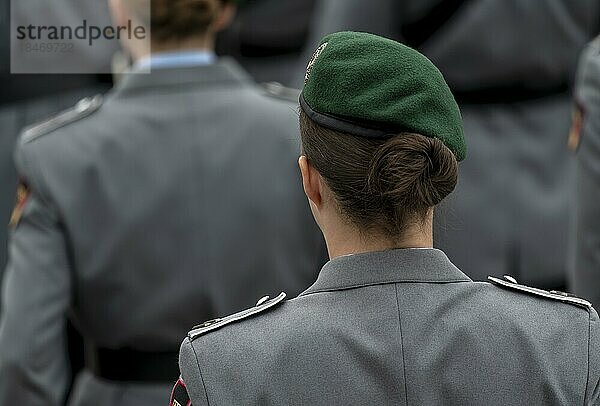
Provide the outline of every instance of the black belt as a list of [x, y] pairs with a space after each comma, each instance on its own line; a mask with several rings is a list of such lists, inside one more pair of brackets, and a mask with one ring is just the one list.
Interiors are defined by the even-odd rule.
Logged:
[[118, 350], [98, 348], [86, 346], [86, 368], [92, 372], [95, 376], [110, 381], [140, 383], [165, 383], [172, 384], [179, 378], [178, 355], [178, 351], [156, 352], [141, 351], [129, 349], [118, 349]]

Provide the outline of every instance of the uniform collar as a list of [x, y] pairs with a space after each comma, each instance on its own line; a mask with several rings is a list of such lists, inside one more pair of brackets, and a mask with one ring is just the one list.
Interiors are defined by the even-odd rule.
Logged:
[[122, 78], [115, 88], [117, 94], [147, 89], [158, 90], [170, 87], [179, 89], [194, 86], [198, 86], [209, 87], [215, 85], [226, 86], [245, 85], [255, 85], [250, 76], [233, 60], [228, 58], [222, 58], [214, 63], [202, 66], [184, 67], [175, 67], [159, 69], [155, 69], [150, 73], [130, 73], [124, 74]]
[[204, 66], [212, 64], [216, 61], [216, 56], [214, 52], [207, 50], [192, 50], [190, 51], [164, 52], [152, 54], [139, 60], [134, 66], [133, 72], [143, 72], [148, 73], [154, 69], [159, 69], [185, 67]]
[[316, 282], [301, 295], [325, 291], [339, 290], [380, 284], [410, 282], [425, 283], [440, 283], [471, 282], [470, 278], [460, 271], [447, 257], [442, 251], [435, 249], [397, 249], [392, 250], [350, 255], [336, 258], [325, 264], [320, 273]]

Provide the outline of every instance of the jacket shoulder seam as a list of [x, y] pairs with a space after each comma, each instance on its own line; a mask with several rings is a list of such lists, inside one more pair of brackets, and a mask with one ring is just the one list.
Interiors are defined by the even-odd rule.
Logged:
[[196, 350], [193, 345], [192, 341], [190, 339], [190, 346], [194, 354], [194, 355], [198, 369], [199, 374], [201, 379], [204, 392], [206, 400], [208, 406], [210, 406], [210, 402], [208, 397], [208, 393], [205, 382], [202, 372], [202, 370]]

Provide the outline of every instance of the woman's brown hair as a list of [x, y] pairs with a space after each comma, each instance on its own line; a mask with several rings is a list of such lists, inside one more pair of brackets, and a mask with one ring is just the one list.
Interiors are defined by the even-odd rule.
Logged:
[[[145, 10], [139, 16], [144, 24], [150, 24], [152, 39], [160, 43], [185, 40], [197, 36], [205, 34], [210, 26], [217, 16], [220, 8], [227, 0], [128, 0], [135, 10], [140, 11]], [[150, 10], [150, 16], [146, 11]]]
[[401, 238], [409, 225], [426, 220], [428, 211], [439, 203], [455, 189], [458, 177], [458, 163], [453, 153], [438, 139], [410, 133], [402, 133], [385, 140], [363, 138], [327, 129], [313, 122], [302, 110], [300, 116], [300, 125], [303, 153], [321, 175], [332, 192], [342, 214], [363, 231], [382, 232], [391, 239]]

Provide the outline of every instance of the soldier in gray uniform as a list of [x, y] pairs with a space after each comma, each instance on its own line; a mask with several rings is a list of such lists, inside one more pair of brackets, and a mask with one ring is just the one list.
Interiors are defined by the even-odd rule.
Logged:
[[308, 66], [301, 102], [300, 129], [304, 155], [299, 159], [304, 188], [316, 220], [324, 234], [331, 259], [313, 285], [293, 300], [284, 301], [285, 294], [260, 300], [256, 306], [238, 314], [204, 323], [191, 331], [181, 346], [180, 359], [181, 377], [173, 391], [171, 405], [301, 405], [597, 405], [600, 392], [600, 319], [587, 301], [518, 284], [513, 278], [489, 278], [492, 283], [474, 282], [452, 264], [443, 252], [432, 248], [433, 209], [456, 187], [459, 161], [466, 156], [460, 111], [440, 73], [425, 56], [396, 42], [365, 33], [343, 32], [326, 36]]
[[[152, 30], [155, 47], [170, 52], [141, 55], [131, 47], [137, 64], [107, 96], [83, 100], [70, 110], [23, 132], [15, 154], [21, 181], [18, 204], [13, 213], [10, 261], [5, 275], [0, 333], [0, 405], [63, 405], [68, 374], [63, 326], [69, 316], [86, 339], [87, 369], [77, 377], [69, 405], [166, 405], [173, 380], [179, 375], [177, 362], [180, 339], [198, 320], [232, 312], [253, 304], [255, 296], [278, 289], [300, 292], [314, 279], [324, 251], [323, 239], [313, 223], [299, 182], [296, 110], [283, 89], [258, 87], [233, 61], [215, 58], [209, 47], [216, 30], [227, 23], [234, 10], [234, 4], [217, 0], [198, 0], [198, 7], [190, 9], [190, 1], [164, 0], [153, 2]], [[135, 2], [115, 2], [117, 16], [136, 12]], [[151, 68], [151, 74], [136, 73]], [[174, 48], [183, 43], [189, 48]]]
[[600, 148], [600, 36], [585, 49], [580, 60], [580, 64], [575, 95], [576, 100], [572, 128], [569, 139], [569, 147], [577, 152], [577, 177], [572, 235], [573, 253], [570, 276], [571, 287], [575, 293], [590, 299], [595, 306], [600, 306]]
[[571, 88], [579, 52], [600, 28], [600, 2], [593, 0], [504, 0], [500, 1], [410, 0], [321, 0], [316, 15], [313, 44], [326, 33], [347, 29], [371, 32], [389, 36], [420, 50], [440, 68], [461, 106], [466, 134], [472, 155], [461, 167], [462, 176], [457, 189], [440, 210], [435, 233], [436, 246], [445, 250], [453, 261], [473, 279], [482, 280], [489, 274], [510, 274], [525, 283], [548, 287], [563, 286], [566, 280], [569, 201], [573, 183], [574, 161], [564, 146], [571, 113]]

